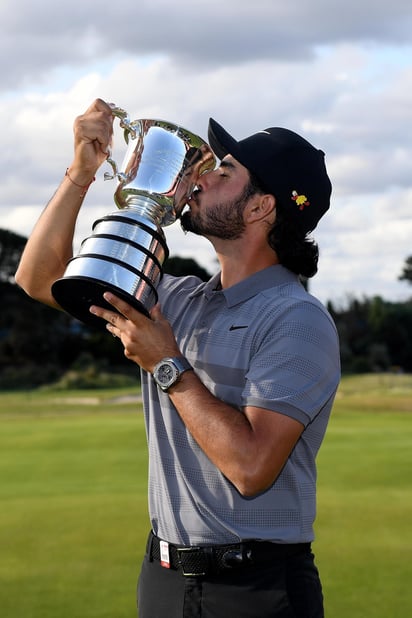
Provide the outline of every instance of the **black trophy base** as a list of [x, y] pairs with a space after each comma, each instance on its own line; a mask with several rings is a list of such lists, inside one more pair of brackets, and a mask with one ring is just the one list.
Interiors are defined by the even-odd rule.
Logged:
[[103, 298], [103, 294], [108, 291], [114, 294], [145, 315], [149, 317], [149, 313], [142, 303], [129, 294], [111, 284], [91, 278], [85, 277], [63, 277], [52, 284], [52, 292], [53, 296], [60, 306], [69, 314], [93, 329], [102, 330], [106, 328], [106, 321], [90, 313], [89, 308], [94, 305], [115, 311], [117, 310]]

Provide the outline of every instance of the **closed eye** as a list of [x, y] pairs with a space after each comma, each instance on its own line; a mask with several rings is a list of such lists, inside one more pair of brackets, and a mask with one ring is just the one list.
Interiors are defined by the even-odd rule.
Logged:
[[235, 165], [229, 161], [225, 160], [224, 160], [220, 162], [219, 170], [220, 174], [218, 174], [222, 177], [226, 177], [230, 175], [226, 173], [228, 171], [235, 170]]

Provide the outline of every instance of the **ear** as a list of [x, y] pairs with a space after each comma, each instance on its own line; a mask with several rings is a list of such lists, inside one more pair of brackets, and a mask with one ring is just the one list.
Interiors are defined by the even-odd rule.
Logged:
[[245, 221], [250, 223], [262, 220], [270, 216], [274, 219], [276, 212], [276, 200], [274, 196], [270, 194], [257, 194], [250, 199], [250, 200], [244, 211]]

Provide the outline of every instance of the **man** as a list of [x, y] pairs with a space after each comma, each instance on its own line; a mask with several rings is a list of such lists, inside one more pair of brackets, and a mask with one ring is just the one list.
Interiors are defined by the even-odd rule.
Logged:
[[[139, 581], [138, 600], [140, 618], [171, 617], [323, 617], [322, 589], [311, 551], [315, 513], [316, 455], [323, 439], [340, 375], [338, 342], [335, 327], [322, 305], [304, 290], [298, 275], [311, 276], [317, 271], [317, 246], [307, 235], [329, 207], [331, 188], [322, 153], [294, 132], [278, 128], [267, 129], [238, 142], [212, 119], [209, 126], [209, 142], [221, 162], [218, 168], [200, 177], [181, 222], [184, 229], [206, 237], [214, 246], [222, 270], [206, 284], [194, 277], [164, 277], [159, 287], [159, 303], [148, 318], [108, 292], [104, 297], [117, 311], [94, 306], [90, 311], [107, 322], [107, 329], [123, 343], [125, 355], [142, 368], [142, 384], [149, 451], [149, 508], [152, 529]], [[70, 256], [74, 226], [83, 198], [100, 164], [105, 160], [112, 133], [111, 108], [99, 99], [75, 123], [75, 155], [67, 174], [37, 223], [24, 252], [15, 280], [33, 297], [56, 307], [49, 288], [61, 275]]]

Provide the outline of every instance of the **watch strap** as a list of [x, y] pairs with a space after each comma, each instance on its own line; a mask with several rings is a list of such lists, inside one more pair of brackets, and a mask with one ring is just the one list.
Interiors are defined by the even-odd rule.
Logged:
[[[181, 356], [177, 357], [167, 357], [158, 362], [154, 368], [153, 373], [153, 377], [155, 381], [162, 390], [166, 392], [175, 384], [179, 381], [182, 374], [186, 371], [192, 369], [192, 367], [185, 357]], [[164, 382], [161, 377], [161, 370], [164, 365], [172, 365], [174, 373], [174, 378], [169, 381]]]
[[179, 357], [174, 357], [166, 359], [162, 359], [164, 360], [168, 360], [172, 362], [177, 368], [180, 374], [187, 370], [191, 370], [193, 368], [192, 367], [187, 359], [183, 356]]

